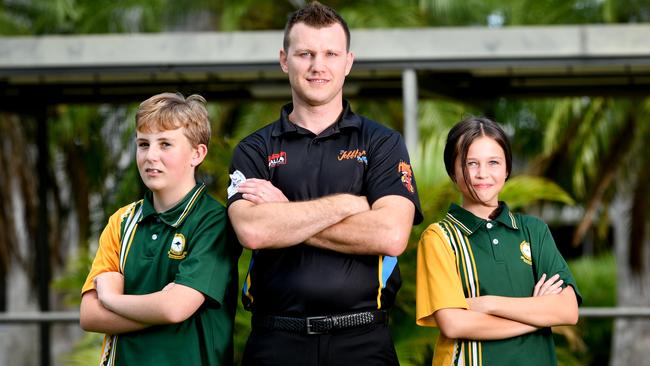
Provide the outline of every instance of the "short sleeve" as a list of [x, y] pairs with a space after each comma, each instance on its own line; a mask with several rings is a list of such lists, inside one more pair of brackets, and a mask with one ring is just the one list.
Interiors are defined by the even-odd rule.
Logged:
[[263, 139], [260, 135], [254, 134], [239, 142], [234, 151], [229, 171], [229, 185], [227, 189], [228, 206], [237, 200], [242, 199], [242, 195], [237, 192], [237, 187], [247, 179], [254, 178], [269, 180], [268, 157]]
[[370, 205], [383, 196], [392, 195], [397, 195], [402, 196], [410, 200], [415, 205], [415, 211], [414, 224], [418, 224], [422, 221], [423, 217], [420, 205], [416, 183], [410, 163], [408, 152], [401, 135], [394, 131], [391, 131], [376, 139], [369, 148], [369, 152], [368, 169], [365, 180], [366, 192]]
[[229, 239], [227, 227], [227, 215], [224, 207], [212, 200], [219, 209], [207, 211], [202, 217], [193, 218], [198, 224], [191, 237], [186, 238], [189, 245], [188, 256], [180, 263], [174, 282], [190, 287], [202, 293], [217, 303], [222, 304], [229, 285], [234, 278], [232, 277], [236, 259], [234, 244]]
[[563, 281], [563, 287], [572, 286], [576, 294], [578, 304], [582, 303], [582, 298], [574, 278], [568, 265], [559, 251], [547, 225], [539, 219], [528, 217], [528, 222], [527, 226], [531, 233], [531, 248], [537, 281], [545, 273], [549, 277], [558, 273]]
[[82, 294], [90, 290], [94, 290], [94, 278], [100, 274], [106, 272], [119, 272], [120, 231], [123, 218], [126, 212], [131, 209], [132, 205], [128, 205], [120, 209], [110, 217], [108, 223], [100, 235], [98, 249], [92, 264], [91, 269], [82, 288]]
[[432, 224], [424, 231], [418, 244], [417, 255], [416, 300], [416, 325], [437, 327], [433, 314], [440, 309], [449, 308], [456, 308], [469, 309], [465, 298], [459, 274], [457, 270], [455, 255], [438, 224]]

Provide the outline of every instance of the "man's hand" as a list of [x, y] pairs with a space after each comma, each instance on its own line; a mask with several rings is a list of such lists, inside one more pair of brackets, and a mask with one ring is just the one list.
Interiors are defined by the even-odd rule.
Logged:
[[274, 202], [287, 202], [289, 201], [283, 193], [282, 191], [277, 188], [269, 181], [255, 178], [245, 180], [245, 182], [239, 185], [238, 192], [242, 194], [242, 198], [255, 204]]
[[546, 274], [544, 273], [536, 284], [534, 290], [533, 297], [539, 296], [552, 295], [556, 295], [560, 293], [562, 289], [563, 280], [561, 280], [559, 274], [555, 274], [555, 275], [546, 280]]

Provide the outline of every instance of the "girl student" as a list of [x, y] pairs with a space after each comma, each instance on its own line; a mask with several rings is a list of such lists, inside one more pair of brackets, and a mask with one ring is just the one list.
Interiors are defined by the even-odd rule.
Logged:
[[433, 358], [433, 365], [553, 365], [557, 363], [551, 329], [555, 325], [575, 324], [578, 319], [578, 307], [581, 297], [572, 274], [557, 248], [547, 225], [536, 217], [512, 213], [506, 203], [498, 200], [501, 191], [511, 172], [512, 162], [511, 148], [507, 136], [498, 124], [487, 118], [470, 117], [461, 121], [450, 130], [444, 151], [444, 161], [447, 172], [462, 194], [462, 205], [452, 204], [443, 220], [431, 225], [423, 232], [418, 247], [417, 270], [416, 323], [422, 326], [438, 327], [440, 331]]

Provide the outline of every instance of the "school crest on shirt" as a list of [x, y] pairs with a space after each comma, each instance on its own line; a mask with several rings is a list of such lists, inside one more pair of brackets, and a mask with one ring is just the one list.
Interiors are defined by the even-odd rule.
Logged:
[[400, 177], [402, 183], [409, 193], [414, 193], [413, 176], [410, 164], [401, 160], [398, 165], [398, 170]]
[[187, 253], [186, 248], [186, 240], [183, 234], [176, 233], [173, 238], [171, 243], [169, 252], [168, 253], [168, 257], [172, 259], [181, 259], [185, 258]]
[[523, 262], [529, 265], [532, 265], [532, 260], [530, 244], [526, 241], [522, 241], [520, 244], [521, 258]]

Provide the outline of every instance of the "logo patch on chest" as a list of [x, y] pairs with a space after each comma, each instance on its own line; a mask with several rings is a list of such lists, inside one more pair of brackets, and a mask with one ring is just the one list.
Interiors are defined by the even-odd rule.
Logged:
[[532, 265], [532, 260], [530, 244], [526, 241], [522, 241], [520, 244], [521, 258], [523, 262], [529, 265]]
[[348, 160], [355, 160], [359, 163], [366, 165], [368, 164], [366, 152], [365, 150], [355, 149], [353, 150], [340, 150], [339, 154], [338, 154], [337, 158], [339, 161]]
[[179, 233], [176, 233], [171, 243], [169, 252], [168, 253], [168, 257], [171, 259], [184, 259], [187, 253], [186, 248], [186, 241], [184, 235]]
[[267, 157], [268, 159], [268, 165], [269, 169], [273, 168], [278, 165], [282, 165], [287, 164], [287, 156], [286, 152], [282, 151], [278, 152], [280, 153], [275, 153]]

